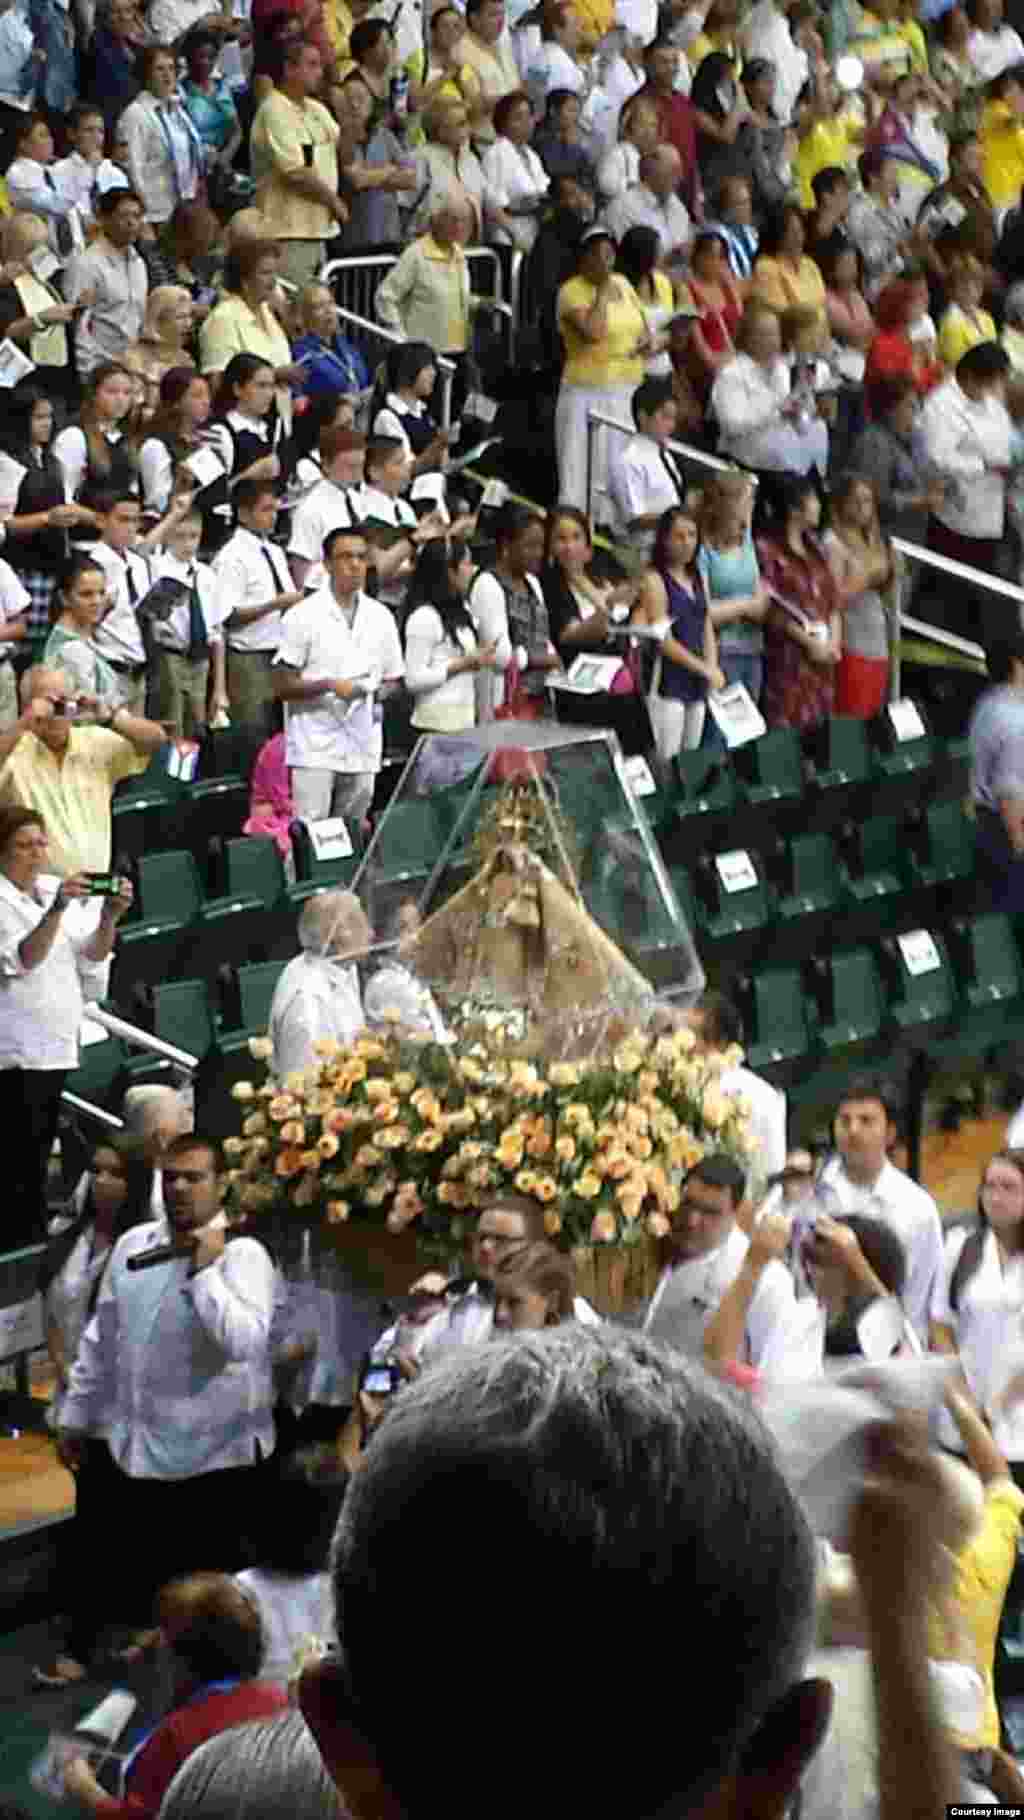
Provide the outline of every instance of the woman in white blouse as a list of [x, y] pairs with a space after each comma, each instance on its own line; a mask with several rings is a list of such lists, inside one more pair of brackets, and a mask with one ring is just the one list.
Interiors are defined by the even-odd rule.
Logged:
[[144, 89], [122, 113], [118, 129], [126, 144], [127, 164], [132, 185], [145, 204], [146, 219], [153, 224], [167, 223], [179, 203], [195, 201], [203, 170], [203, 148], [194, 124], [178, 93], [176, 59], [171, 49], [157, 45], [143, 52], [141, 67]]
[[[1008, 1150], [997, 1153], [987, 1164], [980, 1184], [977, 1225], [953, 1230], [946, 1240], [943, 1267], [932, 1298], [930, 1336], [932, 1350], [958, 1355], [970, 1391], [991, 1428], [995, 1442], [1008, 1461], [1016, 1483], [1024, 1488], [1024, 1399], [1007, 1397], [1010, 1379], [1019, 1373], [1024, 1359], [1024, 1150]], [[951, 1427], [941, 1437], [946, 1444], [960, 1449], [959, 1434]]]
[[496, 138], [483, 155], [484, 200], [490, 239], [529, 252], [536, 238], [539, 212], [549, 189], [549, 179], [537, 154], [529, 144], [533, 123], [530, 101], [525, 91], [517, 91], [500, 99], [495, 105], [493, 119]]
[[777, 312], [757, 302], [748, 302], [736, 332], [737, 355], [718, 370], [710, 395], [710, 410], [719, 428], [718, 452], [749, 466], [804, 475], [814, 466], [823, 475], [828, 467], [828, 428], [819, 417], [809, 417], [790, 400], [790, 371], [781, 351], [781, 329]]
[[[124, 1231], [148, 1219], [151, 1171], [128, 1141], [117, 1136], [103, 1139], [93, 1153], [90, 1166], [76, 1187], [68, 1212], [52, 1222], [42, 1276], [47, 1345], [57, 1381], [51, 1424], [59, 1428], [61, 1401], [84, 1329], [91, 1317], [114, 1244]], [[33, 1675], [38, 1684], [59, 1687], [83, 1680], [101, 1628], [109, 1621], [109, 1582], [95, 1574], [96, 1551], [104, 1545], [103, 1531], [109, 1523], [109, 1482], [113, 1471], [103, 1439], [89, 1439], [82, 1464], [76, 1473], [76, 1508], [61, 1560], [67, 1575], [64, 1601], [68, 1619], [62, 1652]]]
[[453, 201], [468, 208], [472, 215], [471, 240], [476, 240], [482, 231], [484, 177], [480, 162], [470, 145], [470, 112], [462, 98], [442, 97], [434, 101], [423, 118], [427, 141], [417, 159], [420, 178], [428, 187], [414, 218], [415, 232], [425, 232], [434, 209], [446, 201]]
[[618, 141], [601, 160], [597, 172], [597, 182], [602, 199], [611, 201], [639, 182], [640, 159], [658, 147], [660, 135], [658, 115], [653, 100], [638, 94], [623, 106], [620, 118]]
[[476, 677], [479, 672], [497, 666], [497, 645], [479, 643], [475, 623], [466, 605], [466, 597], [475, 573], [475, 562], [465, 543], [436, 540], [423, 546], [409, 590], [412, 607], [405, 624], [405, 684], [416, 701], [411, 724], [421, 732], [460, 733], [470, 730], [476, 723]]

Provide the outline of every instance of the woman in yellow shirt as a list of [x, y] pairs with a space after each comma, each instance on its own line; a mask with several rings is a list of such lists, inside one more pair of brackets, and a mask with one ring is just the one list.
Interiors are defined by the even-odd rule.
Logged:
[[[649, 338], [646, 318], [639, 298], [627, 278], [614, 273], [617, 245], [607, 228], [593, 227], [581, 237], [576, 275], [561, 286], [558, 295], [558, 321], [566, 356], [555, 413], [555, 440], [559, 479], [559, 502], [587, 511], [587, 421], [590, 410], [621, 421], [627, 434], [632, 434], [630, 410], [632, 393], [642, 381]], [[594, 436], [592, 470], [594, 492], [598, 507], [607, 494], [607, 430]]]
[[949, 269], [948, 288], [950, 302], [939, 323], [938, 349], [941, 359], [950, 371], [954, 370], [962, 356], [972, 347], [981, 342], [996, 340], [996, 328], [992, 316], [980, 307], [986, 284], [985, 268], [976, 256], [966, 251], [952, 256]]
[[1018, 71], [1011, 68], [994, 80], [988, 90], [989, 97], [982, 112], [979, 131], [982, 153], [983, 181], [993, 208], [1000, 209], [1016, 205], [1024, 182], [1024, 89]]
[[457, 55], [456, 51], [465, 32], [465, 20], [454, 6], [442, 5], [431, 15], [427, 59], [423, 82], [416, 97], [416, 107], [422, 112], [438, 101], [464, 102], [472, 114], [479, 110], [482, 92], [480, 81], [472, 68]]
[[761, 231], [760, 255], [755, 264], [751, 284], [750, 297], [763, 303], [780, 314], [794, 307], [812, 308], [826, 322], [826, 301], [824, 281], [817, 264], [804, 253], [805, 227], [802, 212], [794, 202], [784, 202], [770, 213]]

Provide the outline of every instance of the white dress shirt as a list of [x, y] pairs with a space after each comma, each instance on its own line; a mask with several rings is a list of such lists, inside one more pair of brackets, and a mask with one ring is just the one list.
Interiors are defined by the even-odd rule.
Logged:
[[259, 1680], [287, 1687], [298, 1674], [309, 1651], [311, 1641], [328, 1645], [336, 1640], [333, 1612], [333, 1593], [330, 1573], [326, 1570], [301, 1576], [276, 1572], [265, 1568], [244, 1569], [233, 1578], [258, 1604], [263, 1626], [264, 1650]]
[[761, 0], [748, 17], [744, 31], [749, 58], [765, 58], [774, 65], [776, 80], [772, 104], [773, 112], [782, 124], [789, 124], [799, 95], [810, 74], [807, 53], [794, 44], [787, 16], [778, 10], [773, 0]]
[[[53, 454], [60, 468], [64, 482], [66, 502], [72, 503], [80, 490], [88, 468], [89, 456], [88, 445], [84, 431], [77, 424], [71, 423], [61, 430], [53, 444]], [[114, 429], [105, 432], [107, 442], [115, 446], [121, 439], [121, 431]]]
[[[83, 1229], [60, 1270], [53, 1278], [45, 1291], [44, 1308], [46, 1320], [57, 1328], [68, 1367], [76, 1356], [81, 1338], [90, 1317], [90, 1305], [95, 1287], [111, 1255], [111, 1248], [108, 1242], [95, 1249], [96, 1234], [94, 1225], [90, 1224]], [[79, 1216], [76, 1212], [70, 1219], [52, 1223], [49, 1233], [50, 1240], [56, 1239]]]
[[453, 639], [447, 632], [435, 607], [425, 604], [413, 610], [405, 626], [405, 684], [410, 693], [416, 697], [411, 723], [422, 730], [438, 732], [459, 732], [471, 728], [475, 723], [476, 675], [471, 669], [448, 676], [448, 665], [452, 659], [462, 657], [476, 649], [476, 640], [469, 626], [458, 626]]
[[148, 291], [148, 279], [145, 264], [135, 248], [122, 249], [114, 247], [102, 234], [83, 252], [74, 256], [66, 270], [65, 297], [68, 304], [75, 304], [85, 292], [93, 299], [77, 320], [75, 343], [79, 370], [83, 377], [100, 364], [120, 358], [130, 344], [138, 340], [143, 328]]
[[[644, 1319], [643, 1332], [695, 1358], [703, 1358], [704, 1331], [742, 1267], [750, 1242], [740, 1229], [734, 1225], [725, 1241], [711, 1253], [664, 1270]], [[744, 1327], [744, 1362], [758, 1367], [770, 1348], [777, 1350], [787, 1327], [795, 1320], [796, 1295], [793, 1280], [783, 1265], [773, 1260], [764, 1267], [751, 1300]]]
[[87, 555], [104, 570], [113, 604], [99, 622], [93, 635], [93, 642], [102, 655], [115, 664], [143, 665], [147, 659], [135, 607], [144, 597], [152, 583], [152, 572], [147, 559], [132, 551], [118, 552], [102, 541], [87, 548]]
[[322, 560], [324, 540], [333, 529], [360, 524], [365, 514], [361, 505], [362, 489], [358, 487], [343, 488], [331, 479], [323, 478], [293, 512], [288, 553], [314, 565], [307, 577], [308, 584], [323, 585], [327, 580]]
[[618, 439], [612, 447], [609, 460], [609, 490], [618, 515], [620, 529], [626, 532], [635, 520], [661, 513], [680, 503], [684, 490], [679, 486], [678, 469], [675, 477], [667, 464], [662, 446], [654, 437], [640, 433], [624, 442]]
[[92, 220], [94, 211], [94, 194], [101, 194], [111, 187], [127, 187], [127, 178], [120, 168], [107, 159], [101, 159], [98, 165], [94, 165], [79, 152], [75, 151], [55, 163], [50, 168], [61, 193], [85, 220]]
[[781, 409], [790, 395], [790, 371], [785, 358], [780, 355], [767, 370], [745, 353], [739, 353], [719, 370], [711, 389], [710, 410], [720, 426], [719, 454], [756, 462], [757, 437], [779, 426]]
[[[973, 1228], [963, 1227], [949, 1232], [931, 1303], [931, 1319], [954, 1330], [959, 1355], [971, 1393], [989, 1421], [995, 1443], [1009, 1461], [1024, 1461], [1024, 1403], [1016, 1402], [1004, 1413], [996, 1408], [1010, 1373], [1019, 1369], [1021, 1349], [1024, 1344], [1024, 1256], [1015, 1254], [1002, 1265], [997, 1241], [991, 1229], [985, 1233], [978, 1268], [961, 1287], [955, 1311], [949, 1299], [951, 1281], [965, 1243]], [[964, 1441], [948, 1417], [941, 1436], [945, 1444], [962, 1451]]]
[[[208, 642], [212, 644], [223, 644], [223, 627], [233, 605], [211, 565], [201, 561], [186, 562], [168, 551], [162, 553], [153, 563], [153, 581], [166, 576], [182, 582], [189, 588], [196, 585]], [[154, 622], [153, 637], [157, 645], [179, 654], [187, 654], [189, 647], [189, 601], [187, 597], [175, 605], [167, 616]]]
[[328, 1037], [347, 1044], [365, 1025], [357, 967], [311, 952], [303, 952], [287, 964], [275, 986], [268, 1024], [273, 1045], [272, 1071], [280, 1081], [292, 1072], [301, 1072], [319, 1065], [313, 1044]]
[[603, 212], [603, 219], [618, 241], [633, 226], [647, 226], [658, 234], [661, 254], [663, 258], [689, 242], [692, 231], [691, 219], [685, 206], [677, 196], [671, 195], [664, 199], [659, 198], [645, 185], [638, 182], [616, 196]]
[[83, 950], [97, 935], [101, 903], [95, 897], [71, 901], [63, 912], [47, 957], [35, 967], [27, 970], [18, 953], [23, 940], [34, 931], [56, 896], [62, 880], [52, 875], [40, 875], [32, 894], [21, 890], [5, 875], [0, 873], [0, 1070], [17, 1067], [36, 1071], [75, 1069], [79, 1058], [79, 1030], [86, 1001], [102, 999], [108, 983], [109, 961], [90, 962]]
[[531, 90], [537, 90], [545, 99], [554, 89], [564, 89], [581, 96], [586, 86], [586, 77], [579, 65], [562, 46], [553, 40], [542, 42], [532, 53], [528, 52], [525, 79]]
[[276, 1291], [276, 1270], [265, 1248], [250, 1237], [230, 1238], [219, 1260], [190, 1277], [191, 1259], [183, 1258], [130, 1275], [127, 1259], [170, 1242], [172, 1235], [165, 1220], [134, 1227], [117, 1242], [92, 1319], [82, 1338], [62, 1413], [66, 1427], [87, 1433], [102, 1422], [114, 1460], [130, 1477], [175, 1480], [247, 1464], [274, 1451], [270, 1334]]
[[935, 514], [941, 524], [961, 535], [983, 539], [999, 539], [1003, 536], [1006, 492], [1006, 474], [995, 470], [1009, 466], [1013, 424], [1004, 403], [991, 395], [978, 402], [968, 398], [953, 377], [926, 397], [919, 416], [916, 436], [926, 461], [956, 482], [952, 498], [945, 499]]
[[902, 1301], [908, 1318], [922, 1342], [927, 1345], [930, 1301], [942, 1263], [943, 1234], [937, 1207], [931, 1195], [888, 1161], [870, 1189], [850, 1181], [840, 1157], [834, 1157], [826, 1164], [819, 1179], [819, 1190], [828, 1189], [843, 1213], [860, 1213], [880, 1220], [902, 1241], [906, 1260], [906, 1279]]
[[4, 627], [7, 621], [18, 619], [31, 604], [31, 596], [18, 575], [4, 559], [0, 558], [0, 660], [8, 658], [19, 650], [19, 641], [4, 640]]
[[[211, 565], [230, 612], [263, 604], [282, 594], [295, 591], [286, 556], [280, 546], [240, 526], [214, 558]], [[277, 611], [235, 628], [228, 619], [227, 639], [229, 650], [275, 652], [280, 641], [283, 617]]]
[[61, 249], [58, 233], [58, 221], [65, 220], [73, 237], [65, 246], [84, 249], [84, 234], [71, 198], [58, 180], [54, 166], [45, 165], [33, 158], [19, 157], [8, 168], [5, 179], [11, 204], [15, 210], [36, 213], [46, 222], [51, 250], [59, 253]]
[[148, 13], [147, 20], [153, 43], [173, 45], [211, 13], [208, 0], [152, 0]]
[[[515, 146], [502, 134], [483, 153], [482, 168], [485, 207], [514, 213], [526, 205], [533, 205], [535, 213], [522, 215], [515, 223], [513, 241], [523, 250], [529, 250], [536, 237], [539, 207], [549, 191], [550, 180], [537, 153], [529, 145]], [[505, 229], [493, 227], [490, 238], [507, 243], [509, 236]]]
[[[377, 687], [383, 681], [400, 680], [403, 673], [402, 653], [394, 616], [387, 606], [360, 591], [351, 623], [328, 585], [311, 595], [285, 615], [279, 646], [274, 661], [300, 673], [304, 680], [324, 679], [339, 680], [371, 675]], [[285, 703], [286, 756], [288, 765], [361, 775], [379, 770], [383, 747], [381, 722], [375, 712], [373, 695], [343, 701], [333, 692], [306, 702]]]
[[[467, 605], [476, 626], [479, 644], [496, 643], [497, 668], [479, 672], [476, 677], [477, 717], [481, 722], [493, 720], [494, 711], [504, 701], [504, 672], [512, 657], [512, 646], [510, 637], [505, 593], [500, 581], [491, 573], [484, 571], [475, 576], [467, 600]], [[534, 591], [539, 591], [539, 582], [531, 575], [527, 580]]]

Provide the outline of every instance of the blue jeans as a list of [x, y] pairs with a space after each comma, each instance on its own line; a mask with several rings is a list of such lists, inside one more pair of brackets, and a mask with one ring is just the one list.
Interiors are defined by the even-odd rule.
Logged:
[[[761, 652], [731, 651], [719, 652], [719, 664], [726, 678], [726, 684], [743, 683], [755, 704], [759, 706], [763, 682], [763, 656]], [[726, 750], [726, 742], [710, 711], [706, 717], [702, 742], [702, 749], [721, 751]]]

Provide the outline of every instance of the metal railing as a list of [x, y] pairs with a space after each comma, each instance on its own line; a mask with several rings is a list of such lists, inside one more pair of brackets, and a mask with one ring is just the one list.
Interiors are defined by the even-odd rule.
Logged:
[[[1021, 609], [1024, 624], [1024, 588], [955, 560], [901, 537], [895, 536], [889, 540], [894, 550], [913, 562], [937, 572], [947, 574], [974, 587], [1015, 601]], [[903, 610], [902, 601], [898, 599], [893, 630], [893, 657], [890, 669], [889, 692], [892, 699], [898, 698], [900, 687], [899, 637], [906, 632], [954, 652], [984, 667], [986, 654], [982, 645], [920, 619]], [[598, 492], [595, 484], [593, 450], [596, 433], [600, 429], [610, 429], [626, 435], [636, 434], [634, 428], [596, 411], [587, 413], [587, 513], [592, 523]], [[674, 453], [693, 465], [719, 471], [736, 469], [736, 464], [684, 443], [669, 441], [666, 446]], [[758, 477], [750, 472], [749, 479], [756, 486]]]
[[[359, 338], [365, 343], [380, 342], [385, 348], [404, 344], [405, 337], [397, 331], [370, 320], [347, 308], [338, 306], [337, 311], [338, 318], [359, 330]], [[451, 425], [452, 391], [456, 368], [452, 362], [439, 354], [435, 359], [441, 379], [441, 394], [440, 427], [446, 431]]]
[[[398, 254], [373, 254], [344, 257], [328, 262], [321, 273], [321, 281], [331, 287], [341, 315], [366, 323], [385, 337], [400, 341], [404, 338], [375, 321], [375, 299], [380, 282], [396, 262]], [[505, 297], [502, 262], [495, 247], [466, 247], [465, 255], [470, 274], [473, 294], [480, 303], [500, 316], [504, 324], [509, 362], [515, 359], [518, 311]]]

